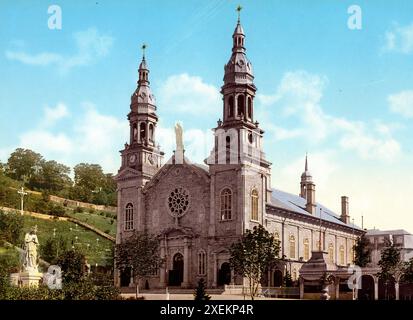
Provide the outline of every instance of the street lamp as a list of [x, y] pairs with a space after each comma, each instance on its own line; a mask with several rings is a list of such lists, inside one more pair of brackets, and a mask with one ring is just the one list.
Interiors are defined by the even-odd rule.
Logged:
[[21, 215], [23, 215], [24, 201], [24, 196], [28, 194], [29, 193], [25, 192], [23, 186], [22, 186], [20, 190], [19, 189], [18, 194], [20, 194], [21, 198]]

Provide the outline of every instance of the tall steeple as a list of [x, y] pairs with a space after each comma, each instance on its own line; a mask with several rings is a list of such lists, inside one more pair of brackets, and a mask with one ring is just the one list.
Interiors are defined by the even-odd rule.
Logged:
[[253, 100], [256, 92], [256, 88], [253, 82], [254, 79], [252, 65], [246, 56], [245, 39], [245, 34], [240, 21], [240, 14], [241, 8], [240, 5], [237, 9], [238, 13], [238, 20], [232, 37], [233, 41], [232, 54], [227, 64], [225, 65], [224, 84], [221, 89], [221, 93], [224, 95], [223, 124], [226, 125], [233, 122], [244, 121], [254, 127], [253, 118]]
[[150, 89], [149, 74], [149, 70], [145, 55], [146, 44], [142, 45], [142, 59], [138, 71], [138, 76], [137, 87], [131, 97], [130, 111], [128, 115], [128, 119], [130, 123], [130, 142], [125, 144], [125, 148], [122, 152], [122, 165], [121, 170], [125, 167], [130, 167], [142, 172], [145, 179], [151, 177], [161, 165], [163, 155], [156, 143], [155, 135], [158, 118], [156, 111], [156, 105], [155, 98]]
[[300, 187], [300, 197], [307, 199], [307, 188], [310, 183], [312, 183], [312, 178], [311, 174], [308, 169], [308, 156], [306, 152], [305, 163], [305, 169], [301, 176]]

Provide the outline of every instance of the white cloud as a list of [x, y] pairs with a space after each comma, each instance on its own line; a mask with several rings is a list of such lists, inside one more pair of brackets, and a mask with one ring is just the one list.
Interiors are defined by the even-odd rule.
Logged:
[[[308, 73], [304, 71], [286, 72], [274, 95], [261, 96], [260, 101], [264, 103], [257, 114], [262, 120], [261, 126], [272, 134], [272, 139], [276, 141], [288, 139], [301, 138], [314, 147], [327, 143], [335, 143], [339, 141], [338, 146], [347, 151], [355, 151], [362, 159], [379, 159], [385, 161], [390, 161], [398, 157], [402, 147], [391, 135], [391, 126], [384, 123], [379, 124], [373, 121], [366, 122], [360, 121], [352, 121], [326, 113], [321, 106], [323, 91], [328, 82], [327, 77]], [[294, 127], [289, 127], [285, 124], [280, 125], [276, 122], [285, 122], [291, 117], [294, 121]], [[274, 118], [275, 111], [270, 113], [271, 109], [277, 109], [277, 118]]]
[[[105, 171], [115, 173], [119, 169], [120, 163], [120, 156], [118, 151], [122, 148], [122, 140], [127, 141], [129, 137], [129, 129], [128, 122], [117, 118], [99, 113], [94, 105], [90, 103], [83, 103], [84, 112], [77, 115], [64, 129], [58, 130], [52, 130], [51, 127], [44, 126], [44, 122], [41, 122], [38, 127], [25, 132], [19, 136], [19, 146], [31, 149], [41, 154], [48, 159], [54, 159], [72, 167], [81, 162], [99, 163]], [[67, 109], [63, 103], [59, 103], [56, 108], [44, 108], [44, 117], [52, 120], [56, 120], [61, 118], [67, 114]], [[7, 156], [3, 156], [0, 151], [1, 158], [7, 158]]]
[[396, 25], [390, 30], [385, 33], [385, 43], [382, 49], [386, 52], [395, 52], [399, 53], [408, 54], [413, 52], [413, 22], [409, 25], [405, 26], [400, 26]]
[[390, 108], [391, 112], [397, 113], [407, 118], [413, 118], [413, 90], [408, 90], [393, 94], [388, 97], [388, 101]]
[[23, 51], [16, 51], [8, 50], [4, 53], [8, 59], [18, 61], [27, 65], [44, 66], [54, 65], [58, 67], [60, 72], [66, 73], [73, 67], [89, 65], [99, 58], [107, 55], [112, 46], [114, 39], [107, 35], [100, 34], [96, 28], [90, 28], [86, 30], [75, 33], [73, 35], [77, 51], [74, 55], [67, 55], [51, 52], [43, 52], [35, 54], [31, 54]]
[[218, 89], [212, 85], [203, 82], [202, 78], [195, 76], [191, 76], [185, 73], [177, 75], [172, 75], [161, 85], [158, 96], [159, 105], [167, 106], [172, 112], [187, 113], [200, 116], [213, 114], [218, 115], [221, 108], [222, 102], [221, 96]]
[[56, 123], [57, 121], [66, 117], [70, 114], [65, 104], [61, 103], [59, 103], [53, 108], [46, 106], [44, 109], [44, 125], [49, 126], [50, 126]]

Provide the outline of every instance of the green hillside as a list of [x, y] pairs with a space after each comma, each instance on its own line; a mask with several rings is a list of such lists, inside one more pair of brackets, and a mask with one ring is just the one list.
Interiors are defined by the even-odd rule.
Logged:
[[69, 221], [58, 221], [53, 219], [47, 220], [40, 219], [29, 216], [23, 216], [24, 222], [24, 231], [27, 232], [32, 226], [37, 225], [40, 245], [44, 244], [47, 238], [53, 237], [55, 233], [55, 237], [61, 236], [66, 239], [70, 249], [72, 246], [81, 250], [85, 253], [88, 263], [95, 265], [96, 263], [99, 265], [112, 265], [113, 263], [112, 254], [113, 242], [95, 234], [95, 233]]

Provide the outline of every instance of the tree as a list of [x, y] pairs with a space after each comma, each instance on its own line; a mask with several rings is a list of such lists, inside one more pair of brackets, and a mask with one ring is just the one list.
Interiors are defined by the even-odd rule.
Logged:
[[287, 287], [292, 287], [294, 282], [293, 281], [292, 277], [289, 271], [287, 270], [284, 277], [284, 286]]
[[402, 271], [401, 282], [403, 283], [407, 283], [412, 284], [413, 282], [413, 258], [410, 258], [409, 261], [404, 262], [402, 267]]
[[159, 251], [159, 239], [154, 235], [144, 232], [135, 231], [125, 242], [116, 245], [115, 256], [115, 266], [121, 271], [131, 268], [133, 270], [133, 274], [136, 280], [137, 295], [139, 291], [139, 284], [142, 279], [154, 273], [158, 270], [159, 266], [163, 264], [163, 260], [160, 256]]
[[211, 298], [206, 292], [205, 287], [205, 283], [203, 278], [202, 278], [198, 281], [198, 285], [194, 293], [194, 300], [197, 301], [206, 301], [211, 299]]
[[46, 190], [55, 193], [64, 189], [72, 185], [72, 182], [69, 176], [70, 172], [70, 168], [53, 160], [51, 161], [41, 161], [40, 165], [40, 169], [33, 175], [29, 182], [29, 187], [35, 189]]
[[51, 237], [45, 240], [41, 247], [40, 246], [41, 251], [41, 255], [42, 259], [50, 263], [50, 264], [54, 264], [60, 255], [61, 254], [66, 251], [67, 245], [67, 240], [62, 237], [63, 236], [58, 236], [57, 238]]
[[251, 298], [252, 300], [256, 296], [262, 275], [277, 261], [279, 252], [279, 243], [261, 224], [258, 227], [254, 226], [253, 231], [247, 230], [241, 239], [230, 247], [230, 264], [236, 273], [244, 277], [248, 278]]
[[18, 148], [10, 155], [7, 164], [7, 175], [16, 180], [28, 181], [40, 168], [43, 158], [40, 154], [28, 149]]
[[384, 247], [381, 253], [381, 258], [378, 264], [381, 269], [381, 271], [377, 274], [380, 279], [384, 282], [385, 288], [385, 296], [387, 300], [388, 285], [396, 278], [397, 273], [401, 270], [402, 266], [400, 256], [400, 249], [395, 246], [394, 242], [393, 242], [386, 238]]
[[57, 259], [56, 264], [61, 267], [63, 282], [65, 284], [76, 282], [75, 283], [83, 281], [86, 275], [86, 260], [84, 254], [77, 250], [71, 250], [63, 252]]
[[0, 240], [9, 242], [15, 245], [19, 245], [22, 239], [23, 222], [23, 218], [19, 215], [4, 212], [0, 210]]
[[371, 252], [370, 243], [367, 237], [364, 234], [357, 238], [356, 244], [353, 246], [354, 254], [355, 252], [355, 257], [354, 264], [360, 267], [366, 267], [369, 262], [370, 264], [371, 258]]

